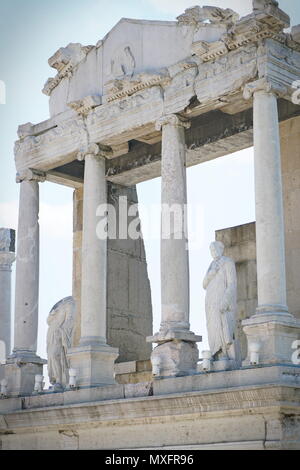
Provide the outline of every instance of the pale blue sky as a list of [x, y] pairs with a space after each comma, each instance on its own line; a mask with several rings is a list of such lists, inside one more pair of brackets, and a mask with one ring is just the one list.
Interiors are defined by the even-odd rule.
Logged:
[[[71, 42], [80, 42], [85, 45], [94, 44], [106, 34], [122, 17], [163, 20], [172, 20], [186, 8], [198, 3], [194, 0], [53, 0], [0, 0], [0, 79], [5, 81], [7, 89], [6, 104], [0, 106], [0, 155], [1, 161], [0, 184], [0, 226], [17, 228], [18, 186], [15, 182], [15, 172], [13, 150], [18, 125], [27, 122], [37, 123], [48, 118], [48, 98], [40, 92], [48, 77], [54, 75], [46, 61], [57, 49]], [[201, 229], [198, 237], [200, 243], [190, 251], [191, 284], [191, 319], [192, 329], [203, 336], [205, 341], [198, 349], [206, 348], [206, 334], [204, 310], [204, 293], [202, 289], [202, 280], [209, 262], [208, 247], [214, 236], [214, 230], [254, 221], [253, 161], [251, 149], [243, 152], [192, 168], [188, 170], [188, 189], [189, 203], [201, 206]], [[41, 184], [41, 261], [39, 353], [45, 357], [46, 317], [52, 306], [61, 298], [71, 294], [72, 224], [72, 190], [48, 183]], [[159, 327], [160, 317], [159, 243], [147, 241], [146, 245], [152, 289], [155, 331]], [[160, 202], [160, 179], [141, 184], [138, 188], [140, 201], [146, 205]], [[230, 7], [244, 14], [250, 11], [251, 0], [205, 0], [205, 4]], [[282, 0], [279, 5], [292, 16], [292, 24], [300, 23], [300, 3], [296, 0]], [[160, 216], [158, 212], [151, 223], [158, 225]]]

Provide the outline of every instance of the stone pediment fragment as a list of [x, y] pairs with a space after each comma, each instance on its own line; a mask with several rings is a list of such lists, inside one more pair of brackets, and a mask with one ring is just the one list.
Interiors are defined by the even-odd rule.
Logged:
[[184, 11], [186, 12], [177, 17], [179, 24], [183, 24], [196, 25], [199, 23], [204, 23], [208, 22], [214, 24], [221, 24], [219, 23], [232, 24], [239, 20], [239, 15], [230, 8], [224, 9], [212, 6], [205, 6], [201, 7], [196, 5], [195, 7], [189, 8]]
[[23, 139], [26, 137], [34, 135], [34, 133], [33, 129], [34, 125], [30, 122], [27, 123], [22, 125], [21, 124], [18, 128], [17, 134], [18, 134], [19, 139]]
[[85, 59], [86, 55], [92, 50], [94, 46], [83, 46], [79, 43], [70, 43], [67, 47], [61, 48], [50, 58], [48, 62], [50, 66], [58, 71], [56, 77], [48, 79], [43, 89], [43, 93], [49, 96], [54, 88], [59, 84], [62, 79], [72, 74], [73, 68], [77, 66], [81, 61]]
[[68, 65], [73, 65], [72, 66], [76, 65], [84, 59], [87, 54], [94, 46], [83, 46], [79, 43], [70, 43], [68, 46], [60, 48], [53, 56], [49, 58], [48, 62], [50, 66], [60, 72]]

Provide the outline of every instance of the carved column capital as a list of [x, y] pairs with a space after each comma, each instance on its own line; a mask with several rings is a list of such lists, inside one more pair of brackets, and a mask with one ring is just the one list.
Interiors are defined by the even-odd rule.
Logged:
[[300, 105], [300, 80], [295, 80], [292, 85], [292, 89], [293, 91], [291, 96], [291, 100], [293, 104]]
[[163, 116], [156, 121], [155, 126], [156, 130], [159, 131], [161, 130], [163, 126], [167, 125], [171, 125], [175, 127], [183, 127], [187, 129], [190, 128], [191, 124], [190, 121], [187, 120], [175, 114], [169, 114], [171, 115], [167, 115]]
[[281, 97], [287, 93], [287, 89], [285, 86], [265, 78], [261, 78], [253, 82], [246, 84], [243, 91], [243, 96], [245, 100], [250, 100], [256, 92], [262, 91], [276, 95], [276, 97]]
[[20, 183], [24, 181], [28, 181], [45, 182], [46, 180], [46, 173], [42, 171], [33, 169], [27, 169], [25, 170], [17, 173], [16, 178], [16, 183]]
[[0, 251], [0, 271], [10, 271], [11, 269], [12, 264], [15, 260], [16, 258], [15, 253], [11, 252], [8, 252]]
[[90, 155], [96, 158], [109, 158], [113, 155], [113, 151], [112, 150], [109, 146], [105, 146], [100, 144], [92, 143], [84, 149], [80, 150], [77, 155], [77, 159], [80, 161], [84, 161], [86, 157]]

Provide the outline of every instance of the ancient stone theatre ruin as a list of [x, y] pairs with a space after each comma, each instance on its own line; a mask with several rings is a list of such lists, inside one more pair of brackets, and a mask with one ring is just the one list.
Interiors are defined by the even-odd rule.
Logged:
[[[1, 366], [0, 447], [10, 449], [300, 449], [300, 218], [300, 25], [290, 28], [290, 19], [275, 0], [253, 1], [253, 10], [243, 18], [229, 8], [195, 6], [186, 10], [176, 21], [151, 21], [123, 19], [96, 45], [69, 44], [56, 52], [48, 61], [57, 74], [46, 82], [43, 92], [49, 96], [50, 117], [46, 122], [20, 125], [15, 150], [17, 182], [21, 187], [17, 239], [14, 344], [10, 347], [10, 268], [14, 258], [14, 232], [7, 230], [0, 234], [0, 281], [5, 293], [0, 296], [0, 347], [6, 363]], [[127, 198], [129, 205], [137, 205], [136, 184], [161, 176], [162, 226], [167, 215], [166, 207], [174, 205], [186, 206], [186, 167], [190, 167], [254, 146], [256, 223], [219, 230], [211, 249], [213, 259], [204, 281], [210, 351], [201, 352], [201, 332], [192, 332], [189, 320], [189, 271], [188, 234], [183, 226], [180, 236], [161, 237], [161, 325], [159, 331], [152, 331], [151, 294], [143, 240], [99, 238], [96, 231], [98, 206], [109, 202], [117, 208], [121, 195]], [[37, 356], [39, 273], [39, 186], [45, 181], [74, 187], [73, 296], [58, 301], [48, 316], [48, 360], [51, 388], [43, 388], [43, 367], [47, 359]]]

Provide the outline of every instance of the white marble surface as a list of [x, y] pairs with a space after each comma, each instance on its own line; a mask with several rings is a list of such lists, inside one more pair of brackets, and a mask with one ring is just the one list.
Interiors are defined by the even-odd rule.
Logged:
[[257, 266], [258, 288], [258, 311], [265, 311], [276, 312], [287, 311], [286, 286], [285, 257], [284, 222], [281, 165], [280, 142], [276, 94], [259, 89], [254, 94], [253, 110], [254, 114], [254, 145], [255, 179], [256, 223]]
[[24, 351], [35, 354], [37, 349], [38, 313], [39, 287], [39, 181], [25, 180], [20, 183], [19, 219], [17, 238], [16, 290], [15, 303], [15, 325], [14, 348], [14, 352]]

